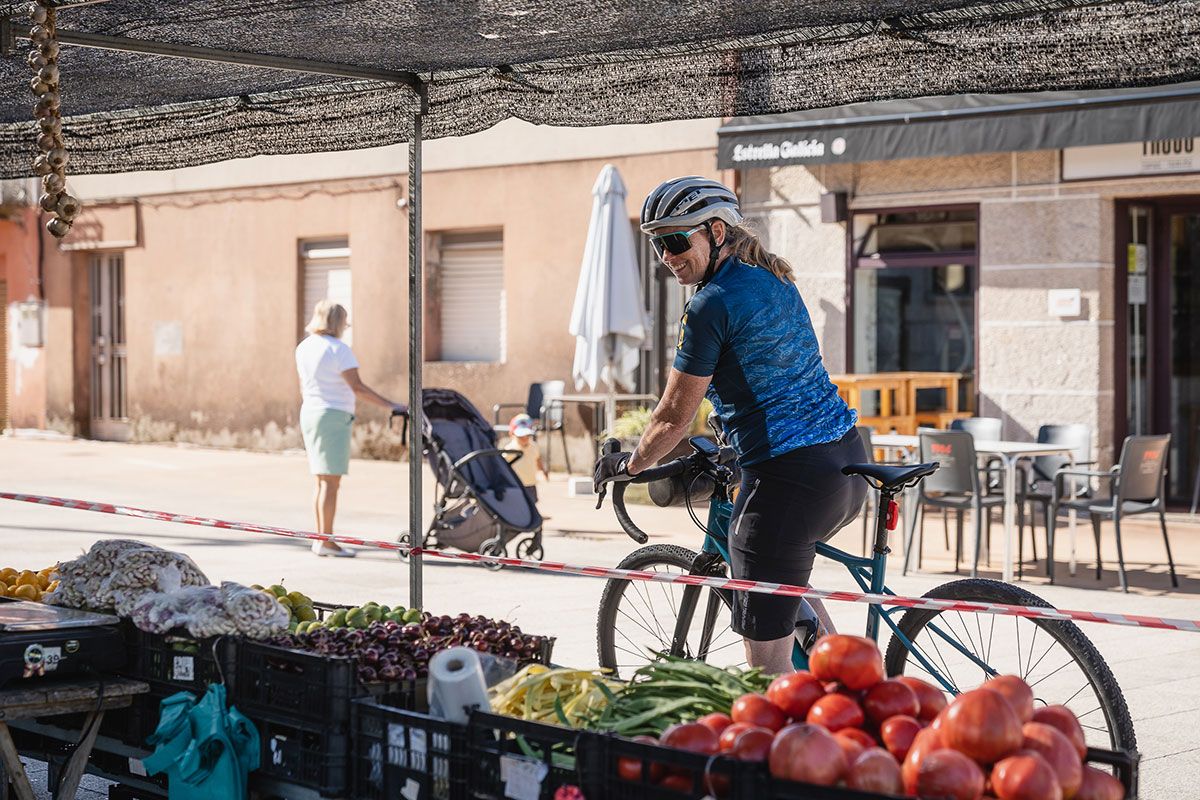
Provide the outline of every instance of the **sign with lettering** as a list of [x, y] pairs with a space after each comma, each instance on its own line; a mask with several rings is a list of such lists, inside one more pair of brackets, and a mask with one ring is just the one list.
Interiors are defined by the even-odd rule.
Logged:
[[1129, 143], [1064, 148], [1062, 152], [1062, 179], [1067, 180], [1081, 180], [1103, 178], [1185, 173], [1200, 171], [1200, 138], [1181, 138]]

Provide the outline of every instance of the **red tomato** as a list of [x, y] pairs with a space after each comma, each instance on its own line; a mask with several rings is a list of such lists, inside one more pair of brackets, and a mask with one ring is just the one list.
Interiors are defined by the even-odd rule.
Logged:
[[834, 734], [835, 740], [841, 748], [846, 759], [847, 764], [850, 764], [868, 748], [855, 737], [845, 736], [844, 734], [859, 729], [848, 728]]
[[732, 719], [724, 713], [716, 712], [699, 718], [696, 722], [706, 726], [711, 730], [719, 737], [728, 726], [732, 723]]
[[787, 717], [783, 711], [761, 694], [750, 693], [742, 696], [735, 700], [731, 709], [731, 715], [733, 722], [745, 722], [774, 731], [780, 730], [787, 722]]
[[983, 684], [983, 687], [1001, 693], [1008, 701], [1022, 724], [1031, 720], [1033, 716], [1033, 689], [1022, 679], [1013, 675], [1003, 675], [989, 680]]
[[766, 762], [775, 736], [773, 732], [763, 728], [753, 728], [739, 733], [730, 754], [734, 758], [741, 761], [756, 762]]
[[771, 746], [768, 762], [771, 775], [778, 778], [821, 785], [834, 785], [842, 777], [847, 767], [842, 750], [829, 732], [822, 727], [805, 723], [796, 723], [786, 727], [777, 734]]
[[866, 691], [862, 703], [867, 718], [875, 725], [879, 725], [888, 718], [901, 715], [917, 718], [920, 708], [920, 704], [915, 691], [903, 682], [896, 679], [891, 679], [880, 682]]
[[718, 737], [707, 727], [695, 722], [681, 723], [670, 726], [662, 735], [659, 742], [661, 746], [709, 755], [717, 754], [718, 748]]
[[929, 753], [920, 764], [916, 785], [916, 795], [922, 798], [935, 798], [939, 800], [977, 800], [981, 798], [984, 786], [984, 775], [977, 763], [958, 751], [942, 748]]
[[1029, 722], [1022, 727], [1023, 736], [1022, 749], [1036, 752], [1044, 758], [1054, 771], [1065, 798], [1072, 798], [1076, 793], [1082, 780], [1082, 765], [1075, 747], [1060, 730], [1045, 723]]
[[833, 732], [846, 728], [861, 727], [865, 720], [862, 709], [851, 697], [838, 693], [825, 695], [812, 705], [805, 720], [811, 724], [819, 725]]
[[694, 780], [692, 776], [681, 774], [669, 774], [658, 782], [658, 786], [668, 790], [692, 795], [694, 786]]
[[906, 715], [899, 715], [888, 718], [880, 727], [880, 736], [885, 748], [899, 762], [903, 762], [907, 755], [917, 735], [922, 729], [920, 723], [913, 717]]
[[846, 783], [849, 788], [865, 792], [893, 795], [899, 795], [903, 791], [900, 766], [888, 752], [876, 747], [865, 750], [857, 759], [850, 764], [846, 777]]
[[814, 647], [810, 657], [810, 670], [818, 678], [824, 681], [836, 680], [851, 690], [867, 689], [884, 679], [883, 659], [875, 642], [865, 637], [837, 634], [832, 634], [821, 638]]
[[1052, 767], [1039, 754], [1022, 751], [1021, 753], [1001, 760], [994, 766], [991, 775], [992, 789], [1000, 800], [1062, 800], [1062, 791]]
[[[619, 777], [623, 780], [633, 782], [643, 782], [643, 760], [629, 757], [618, 758], [617, 768]], [[662, 764], [655, 762], [650, 763], [645, 777], [650, 781], [658, 781], [664, 776], [665, 770]], [[658, 740], [651, 736], [645, 735], [633, 737], [632, 741], [650, 745], [658, 745]]]
[[1050, 725], [1056, 728], [1065, 735], [1079, 754], [1080, 759], [1085, 759], [1087, 754], [1087, 747], [1084, 734], [1080, 724], [1074, 713], [1064, 706], [1056, 705], [1035, 709], [1032, 721]]
[[936, 687], [920, 679], [908, 676], [898, 676], [895, 680], [902, 682], [914, 691], [918, 699], [920, 708], [916, 718], [923, 721], [932, 721], [941, 710], [945, 708], [948, 702], [945, 693]]
[[858, 742], [866, 749], [880, 745], [872, 735], [861, 729], [855, 728], [846, 728], [837, 732], [837, 735], [851, 738]]
[[792, 720], [803, 720], [812, 704], [826, 692], [820, 680], [807, 671], [798, 671], [777, 677], [770, 685], [766, 694], [768, 700], [778, 707]]
[[999, 693], [985, 689], [977, 689], [960, 695], [946, 708], [940, 730], [943, 741], [947, 747], [954, 749], [981, 763], [993, 763], [1011, 754], [1020, 747], [1022, 739], [1021, 724], [1008, 701]]
[[1085, 765], [1083, 769], [1082, 780], [1074, 800], [1124, 800], [1125, 794], [1125, 789], [1122, 783], [1111, 775], [1096, 768]]
[[920, 765], [928, 754], [943, 747], [939, 730], [932, 728], [925, 728], [917, 735], [901, 768], [902, 779], [904, 786], [904, 792], [909, 795], [916, 795], [917, 779]]
[[727, 752], [732, 750], [738, 735], [747, 730], [757, 727], [748, 723], [740, 722], [734, 722], [730, 726], [726, 727], [719, 737], [718, 748], [720, 752]]

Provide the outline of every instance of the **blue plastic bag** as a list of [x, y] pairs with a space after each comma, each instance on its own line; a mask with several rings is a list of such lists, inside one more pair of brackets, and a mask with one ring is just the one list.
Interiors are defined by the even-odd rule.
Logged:
[[254, 725], [235, 708], [227, 707], [225, 686], [213, 683], [199, 701], [191, 692], [180, 692], [161, 701], [159, 726], [147, 741], [156, 750], [142, 762], [150, 775], [167, 772], [169, 800], [209, 800], [215, 797], [234, 799], [247, 797], [248, 773], [259, 766], [260, 741]]

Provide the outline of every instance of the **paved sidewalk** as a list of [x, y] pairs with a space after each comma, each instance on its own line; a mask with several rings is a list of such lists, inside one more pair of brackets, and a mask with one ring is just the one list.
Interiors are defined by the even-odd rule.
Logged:
[[[302, 454], [251, 453], [180, 447], [38, 440], [0, 437], [0, 490], [110, 502], [309, 530], [312, 526], [311, 479]], [[189, 553], [212, 579], [267, 584], [281, 581], [318, 599], [359, 604], [370, 599], [389, 604], [408, 603], [408, 567], [389, 552], [363, 552], [356, 560], [313, 558], [305, 542], [0, 501], [0, 536], [8, 537], [0, 566], [38, 567], [73, 557], [101, 536], [133, 536]], [[1143, 754], [1143, 798], [1188, 797], [1200, 767], [1200, 635], [1098, 625], [1083, 628], [1113, 669], [1128, 701]], [[557, 636], [556, 661], [583, 666], [595, 663], [595, 618], [603, 581], [517, 570], [490, 572], [471, 565], [426, 560], [424, 605], [433, 611], [482, 613], [515, 621], [525, 629]], [[1125, 542], [1133, 593], [1125, 595], [1116, 590], [1115, 551], [1110, 528], [1106, 530], [1106, 573], [1096, 582], [1090, 528], [1080, 526], [1078, 575], [1056, 586], [1046, 585], [1039, 566], [1025, 585], [1059, 607], [1191, 618], [1200, 617], [1200, 525], [1172, 522], [1172, 542], [1183, 585], [1181, 591], [1169, 592], [1161, 539], [1156, 528], [1139, 523], [1131, 526]], [[561, 476], [542, 488], [541, 508], [547, 516], [545, 558], [583, 564], [614, 565], [636, 546], [618, 527], [608, 504], [596, 512], [593, 498], [569, 498]], [[407, 525], [407, 464], [355, 461], [343, 487], [338, 520], [339, 533], [391, 540]], [[920, 594], [948, 580], [952, 564], [944, 549], [940, 516], [926, 522], [925, 572], [901, 577], [895, 559], [888, 583], [896, 592]], [[656, 542], [695, 546], [701, 538], [683, 510], [630, 506], [635, 518]], [[828, 589], [856, 588], [840, 565], [817, 563], [812, 585]], [[830, 609], [843, 630], [862, 629], [863, 607], [839, 603]], [[842, 530], [833, 543], [854, 553], [861, 548], [861, 525]], [[993, 529], [996, 562], [990, 577], [998, 577], [999, 525]], [[1066, 546], [1058, 548], [1059, 575], [1066, 574]], [[425, 510], [432, 507], [432, 480], [427, 476]]]

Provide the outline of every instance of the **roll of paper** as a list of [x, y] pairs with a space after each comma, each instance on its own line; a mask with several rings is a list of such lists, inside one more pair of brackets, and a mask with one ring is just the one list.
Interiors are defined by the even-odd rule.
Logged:
[[477, 652], [462, 646], [447, 649], [434, 655], [429, 662], [428, 693], [431, 715], [464, 725], [473, 710], [491, 711], [482, 670]]

